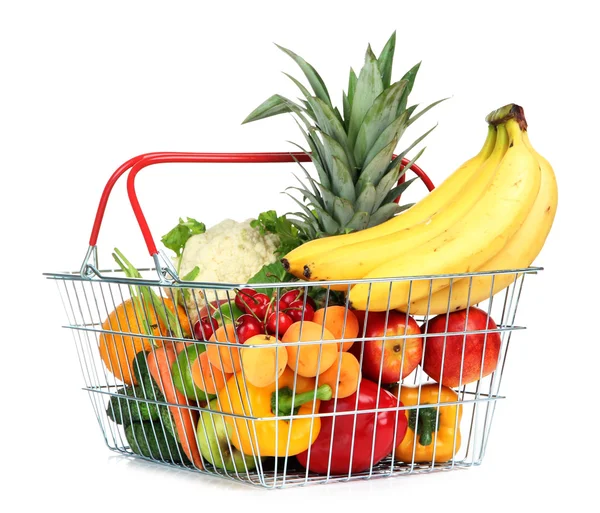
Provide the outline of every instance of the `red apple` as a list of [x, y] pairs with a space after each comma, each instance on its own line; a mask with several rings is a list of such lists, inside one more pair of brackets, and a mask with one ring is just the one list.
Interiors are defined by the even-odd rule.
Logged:
[[[423, 367], [428, 376], [448, 387], [455, 387], [473, 382], [492, 373], [497, 366], [501, 343], [501, 338], [499, 332], [489, 333], [468, 333], [474, 331], [497, 329], [497, 324], [484, 311], [475, 307], [469, 309], [453, 312], [448, 315], [439, 315], [435, 317], [422, 327], [423, 334], [440, 334], [440, 336], [426, 336], [424, 362]], [[444, 333], [467, 332], [459, 335], [444, 335]], [[461, 377], [461, 361], [462, 363], [462, 380]]]
[[[363, 376], [378, 383], [381, 375], [381, 384], [395, 383], [412, 372], [421, 361], [423, 345], [422, 337], [406, 338], [386, 338], [421, 334], [420, 328], [416, 321], [410, 315], [393, 310], [386, 314], [386, 312], [369, 312], [366, 318], [366, 328], [364, 332], [365, 338], [386, 337], [379, 340], [365, 340], [364, 344], [362, 368]], [[358, 336], [362, 336], [362, 330]]]

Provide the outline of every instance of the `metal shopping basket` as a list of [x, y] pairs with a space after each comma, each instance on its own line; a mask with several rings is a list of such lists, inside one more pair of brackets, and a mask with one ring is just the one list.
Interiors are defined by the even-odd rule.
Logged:
[[[256, 163], [309, 161], [309, 156], [302, 153], [204, 154], [196, 153], [151, 153], [127, 161], [111, 176], [103, 193], [84, 262], [78, 272], [44, 274], [57, 284], [69, 320], [65, 326], [73, 334], [84, 382], [106, 443], [111, 450], [172, 466], [271, 488], [439, 471], [479, 465], [484, 456], [497, 403], [511, 334], [523, 328], [514, 323], [525, 276], [536, 273], [540, 268], [382, 279], [368, 284], [408, 282], [409, 296], [414, 283], [428, 283], [431, 290], [423, 311], [356, 312], [359, 329], [347, 336], [349, 304], [343, 292], [366, 279], [337, 282], [298, 282], [252, 285], [254, 290], [272, 295], [277, 314], [282, 295], [290, 289], [296, 290], [305, 310], [308, 304], [321, 307], [324, 318], [334, 315], [332, 306], [342, 307], [341, 332], [333, 338], [320, 334], [277, 343], [279, 350], [266, 343], [251, 346], [243, 351], [272, 350], [260, 354], [261, 365], [272, 356], [273, 375], [287, 352], [288, 367], [270, 386], [258, 387], [250, 383], [242, 362], [237, 331], [224, 330], [225, 338], [209, 339], [202, 326], [202, 307], [213, 298], [217, 315], [225, 320], [243, 284], [182, 282], [168, 259], [157, 249], [135, 192], [136, 173], [152, 164], [180, 162], [213, 163]], [[132, 277], [119, 269], [99, 269], [96, 242], [109, 196], [117, 180], [128, 172], [126, 190], [155, 266], [136, 270], [140, 277]], [[452, 293], [463, 289], [467, 306], [475, 283], [487, 282], [490, 292], [475, 305], [490, 321], [474, 328], [468, 321], [476, 312], [467, 308], [462, 329], [451, 329], [446, 311], [434, 311], [431, 300], [438, 281], [443, 280], [449, 306]], [[372, 349], [391, 342], [400, 355], [400, 369], [414, 356], [410, 349], [418, 341], [422, 350], [407, 376], [383, 380], [384, 352], [375, 363], [380, 375], [366, 380], [364, 364]], [[427, 346], [441, 348], [440, 371], [436, 381], [424, 371]], [[316, 351], [316, 378], [299, 374], [302, 352]], [[343, 364], [346, 344], [354, 346], [349, 351], [363, 368], [362, 377], [348, 374]], [[476, 376], [467, 376], [474, 364], [466, 346], [473, 337], [482, 342]], [[324, 365], [334, 390], [330, 401], [315, 400], [325, 380]], [[458, 382], [443, 386], [444, 368], [458, 367]], [[359, 381], [359, 391], [341, 398], [344, 379]], [[369, 333], [369, 320], [379, 316], [383, 332]], [[411, 168], [432, 191], [433, 183], [415, 164]], [[450, 361], [451, 343], [462, 347], [459, 360]], [[208, 363], [200, 357], [205, 353], [217, 355], [218, 365]], [[408, 329], [409, 317], [418, 323], [418, 331]], [[296, 393], [309, 394], [302, 406]], [[169, 363], [166, 375], [160, 359]], [[366, 381], [376, 383], [369, 391]], [[185, 296], [182, 306], [174, 307]], [[496, 292], [499, 282], [506, 284]]]

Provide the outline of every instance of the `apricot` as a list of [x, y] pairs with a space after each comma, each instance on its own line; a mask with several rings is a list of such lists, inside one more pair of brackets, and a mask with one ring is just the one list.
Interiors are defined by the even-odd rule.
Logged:
[[338, 352], [338, 344], [323, 342], [329, 340], [335, 340], [336, 338], [327, 328], [312, 321], [300, 321], [291, 325], [285, 333], [282, 339], [283, 343], [306, 342], [316, 342], [312, 344], [286, 345], [288, 360], [288, 366], [298, 374], [305, 377], [314, 377], [324, 372], [331, 367], [337, 358]]
[[216, 341], [223, 342], [236, 343], [235, 327], [231, 324], [226, 324], [217, 329], [206, 344], [207, 349], [208, 359], [212, 365], [222, 370], [226, 373], [232, 373], [239, 372], [241, 368], [241, 364], [239, 348], [228, 346], [222, 346], [210, 343]]
[[[284, 346], [277, 346], [278, 340], [274, 337], [269, 335], [261, 334], [252, 337], [245, 341], [244, 345], [241, 350], [241, 357], [245, 379], [254, 386], [259, 387], [264, 387], [272, 384], [283, 374], [288, 362], [288, 354]], [[264, 345], [269, 343], [270, 347], [250, 347], [254, 345]]]
[[312, 321], [321, 325], [325, 322], [325, 327], [339, 340], [344, 339], [349, 341], [343, 342], [343, 351], [348, 351], [353, 344], [359, 332], [359, 324], [357, 316], [350, 310], [342, 306], [328, 306], [328, 307], [316, 310]]

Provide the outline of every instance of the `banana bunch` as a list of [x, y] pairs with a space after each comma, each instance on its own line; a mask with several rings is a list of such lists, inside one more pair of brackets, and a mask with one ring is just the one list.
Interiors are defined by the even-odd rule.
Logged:
[[345, 284], [332, 284], [331, 289], [349, 291], [349, 300], [356, 309], [379, 311], [390, 309], [409, 310], [411, 314], [439, 314], [464, 308], [482, 301], [510, 285], [516, 278], [514, 273], [483, 276], [453, 280], [450, 289], [450, 278], [418, 279], [389, 282], [384, 278], [415, 277], [524, 268], [530, 265], [541, 250], [551, 228], [557, 207], [558, 193], [554, 172], [548, 161], [534, 150], [529, 140], [522, 108], [512, 103], [491, 113], [486, 119], [489, 124], [487, 137], [479, 153], [464, 163], [438, 187], [407, 211], [378, 226], [354, 233], [314, 240], [290, 252], [283, 261], [287, 269], [297, 277], [313, 281], [330, 280], [334, 281], [368, 279], [369, 283]]

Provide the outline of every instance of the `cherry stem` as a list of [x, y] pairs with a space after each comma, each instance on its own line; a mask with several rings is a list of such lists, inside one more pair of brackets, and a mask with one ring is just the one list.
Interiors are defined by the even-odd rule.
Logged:
[[258, 300], [246, 293], [241, 292], [238, 288], [233, 290], [237, 293], [235, 294], [240, 297], [240, 299], [250, 312], [249, 315], [253, 316], [257, 321], [264, 323], [255, 313], [247, 302], [245, 301], [244, 296], [252, 298], [256, 302], [254, 303], [258, 303]]

